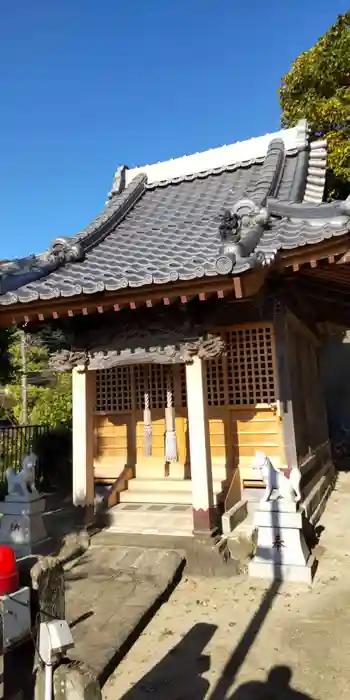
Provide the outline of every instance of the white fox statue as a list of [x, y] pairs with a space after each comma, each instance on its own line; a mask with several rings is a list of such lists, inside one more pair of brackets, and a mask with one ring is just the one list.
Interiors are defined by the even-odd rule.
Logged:
[[300, 486], [301, 474], [298, 468], [292, 468], [290, 473], [289, 478], [279, 469], [273, 465], [272, 461], [263, 452], [257, 451], [255, 457], [253, 464], [253, 469], [259, 471], [266, 488], [261, 502], [266, 502], [270, 501], [273, 491], [276, 490], [279, 497], [287, 501], [297, 503], [301, 500]]

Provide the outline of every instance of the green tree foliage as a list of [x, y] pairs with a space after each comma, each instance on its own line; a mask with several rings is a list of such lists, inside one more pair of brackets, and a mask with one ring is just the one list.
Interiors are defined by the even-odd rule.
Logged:
[[318, 41], [311, 49], [302, 53], [293, 63], [291, 69], [282, 79], [279, 92], [282, 111], [282, 126], [287, 127], [294, 126], [300, 118], [307, 118], [312, 134], [316, 137], [326, 138], [328, 143], [328, 163], [332, 174], [331, 185], [338, 189], [338, 196], [346, 196], [350, 191], [349, 185], [350, 177], [350, 10], [343, 15], [339, 15], [336, 22]]
[[[30, 424], [44, 425], [55, 427], [59, 425], [67, 425], [71, 422], [72, 412], [71, 375], [52, 373], [49, 369], [50, 352], [47, 343], [39, 336], [27, 336], [26, 351], [28, 379], [28, 420]], [[21, 388], [22, 367], [21, 358], [21, 339], [20, 332], [15, 332], [10, 345], [10, 350], [12, 361], [12, 380], [8, 387], [14, 400], [13, 413], [16, 419], [20, 420], [22, 411]], [[54, 338], [53, 343], [53, 349], [58, 349]]]

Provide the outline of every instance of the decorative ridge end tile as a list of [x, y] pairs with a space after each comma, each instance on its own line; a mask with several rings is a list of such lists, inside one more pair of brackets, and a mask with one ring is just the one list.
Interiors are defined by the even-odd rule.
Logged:
[[316, 140], [310, 143], [308, 169], [303, 202], [314, 204], [318, 204], [323, 201], [326, 178], [327, 162], [327, 140]]

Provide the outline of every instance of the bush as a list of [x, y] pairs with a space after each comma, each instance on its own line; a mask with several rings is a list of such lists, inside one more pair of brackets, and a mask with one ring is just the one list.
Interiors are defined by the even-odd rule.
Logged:
[[40, 488], [49, 491], [55, 490], [65, 495], [72, 493], [72, 433], [71, 428], [62, 426], [48, 430], [37, 438], [33, 444], [33, 450], [38, 458], [38, 479]]

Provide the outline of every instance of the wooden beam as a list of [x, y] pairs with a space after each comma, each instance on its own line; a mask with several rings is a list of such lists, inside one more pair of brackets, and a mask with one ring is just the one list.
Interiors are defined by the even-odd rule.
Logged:
[[277, 262], [276, 266], [278, 269], [282, 269], [286, 267], [291, 267], [295, 264], [302, 265], [306, 263], [310, 263], [310, 260], [328, 260], [328, 256], [334, 256], [346, 253], [349, 248], [350, 236], [347, 235], [340, 238], [336, 241], [333, 239], [318, 244], [306, 246], [302, 249], [298, 249], [290, 251], [282, 251]]
[[[107, 292], [91, 295], [83, 295], [67, 298], [57, 298], [45, 301], [41, 300], [27, 304], [18, 303], [10, 307], [0, 307], [0, 326], [8, 328], [14, 318], [17, 324], [23, 323], [24, 313], [28, 318], [28, 322], [37, 322], [39, 312], [46, 318], [57, 318], [67, 316], [69, 309], [75, 314], [87, 315], [90, 313], [94, 314], [99, 306], [106, 312], [110, 310], [118, 311], [122, 308], [135, 308], [151, 302], [153, 306], [167, 298], [170, 302], [180, 298], [182, 303], [187, 303], [192, 299], [204, 294], [206, 299], [214, 294], [223, 299], [227, 294], [231, 295], [234, 287], [237, 299], [255, 294], [261, 287], [268, 271], [263, 271], [245, 273], [238, 278], [230, 276], [219, 278], [206, 278], [190, 282], [173, 283], [165, 285], [152, 285], [144, 288], [114, 292]], [[221, 287], [218, 291], [218, 281]], [[133, 295], [130, 300], [130, 291]]]
[[[97, 305], [103, 304], [105, 310], [112, 309], [117, 305], [121, 308], [130, 304], [130, 293], [122, 289], [119, 293], [109, 292], [93, 295], [80, 295], [75, 297], [36, 301], [28, 304], [18, 303], [10, 307], [0, 307], [0, 325], [5, 327], [10, 325], [12, 318], [16, 318], [16, 323], [22, 323], [25, 313], [31, 321], [36, 321], [39, 312], [48, 318], [53, 316], [52, 306], [55, 308], [56, 317], [67, 315], [68, 308], [77, 313], [81, 313], [82, 307], [86, 308], [89, 313], [95, 313]], [[206, 278], [202, 280], [195, 280], [190, 283], [186, 282], [150, 286], [133, 291], [133, 303], [143, 305], [146, 299], [150, 299], [154, 304], [160, 303], [166, 295], [169, 299], [187, 297], [187, 301], [200, 293], [216, 293], [218, 282], [217, 278]], [[232, 277], [228, 276], [220, 280], [220, 289], [232, 291]]]
[[318, 287], [320, 286], [304, 283], [300, 280], [296, 285], [292, 284], [289, 286], [296, 296], [305, 295], [311, 298], [322, 301], [334, 303], [340, 305], [350, 305], [350, 293], [343, 294], [343, 299], [340, 294], [335, 290], [333, 291], [324, 286]]
[[338, 260], [336, 264], [338, 265], [347, 264], [350, 262], [350, 250], [347, 250], [343, 256]]
[[237, 299], [241, 299], [243, 295], [242, 286], [240, 277], [234, 277], [233, 281], [234, 285], [234, 287], [235, 295]]
[[245, 274], [240, 277], [242, 289], [242, 296], [245, 298], [250, 297], [256, 295], [260, 291], [264, 284], [269, 270], [266, 266], [265, 268], [254, 270]]
[[297, 285], [301, 284], [305, 286], [306, 285], [322, 292], [327, 291], [333, 294], [338, 294], [346, 296], [350, 294], [350, 279], [348, 284], [343, 283], [335, 281], [331, 278], [314, 276], [310, 274], [303, 274], [298, 278], [294, 280]]

